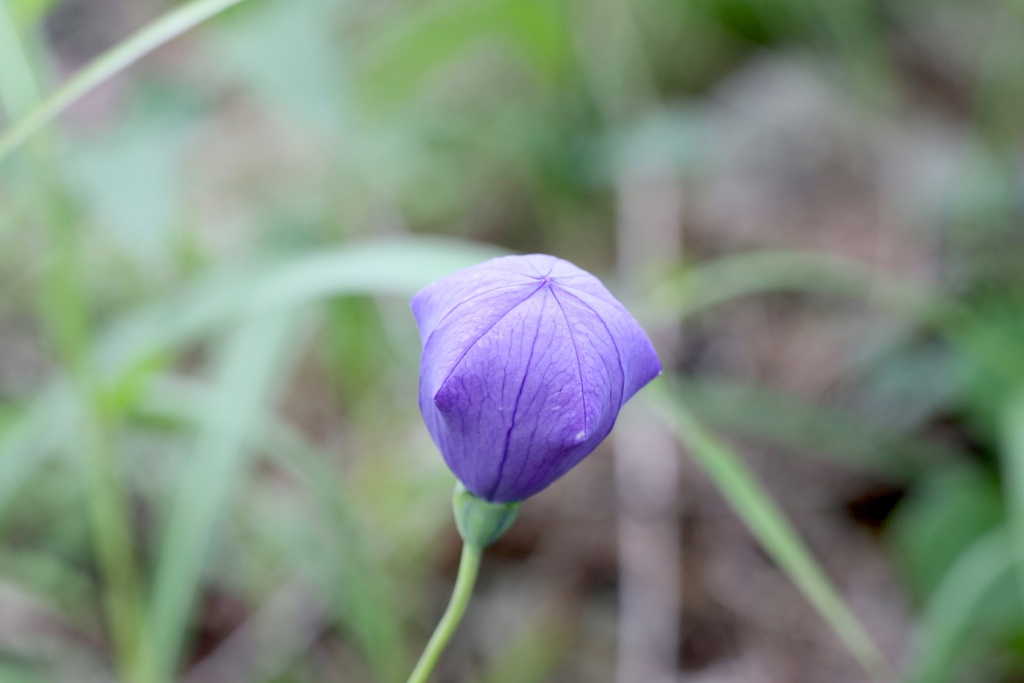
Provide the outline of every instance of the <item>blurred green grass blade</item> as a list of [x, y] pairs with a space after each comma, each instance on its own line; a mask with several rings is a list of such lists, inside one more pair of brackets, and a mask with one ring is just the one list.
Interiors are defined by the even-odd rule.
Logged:
[[71, 105], [98, 86], [130, 66], [143, 57], [182, 34], [243, 0], [195, 0], [171, 11], [144, 27], [132, 36], [97, 57], [57, 90], [8, 129], [0, 138], [0, 162], [37, 132], [43, 128]]
[[1013, 544], [1016, 575], [1021, 602], [1024, 606], [1024, 391], [1013, 398], [1005, 409], [1003, 419], [1001, 453], [1003, 469], [1003, 478], [1008, 516], [1008, 526], [1012, 531], [1012, 538], [1017, 539], [1017, 543]]
[[941, 683], [951, 678], [958, 655], [962, 652], [973, 622], [976, 609], [986, 596], [1011, 570], [1014, 562], [1012, 546], [1005, 530], [999, 529], [982, 538], [963, 554], [947, 574], [927, 606], [918, 642], [911, 657], [905, 683]]
[[208, 404], [203, 407], [202, 421], [196, 443], [186, 462], [159, 556], [149, 616], [148, 635], [156, 681], [171, 680], [188, 628], [188, 620], [200, 581], [204, 560], [216, 532], [218, 520], [244, 465], [249, 434], [258, 429], [264, 411], [272, 400], [289, 364], [285, 359], [297, 329], [295, 316], [282, 313], [252, 320], [230, 333], [221, 350], [222, 356]]
[[[95, 361], [112, 382], [147, 358], [178, 350], [259, 313], [265, 313], [350, 294], [411, 296], [421, 287], [446, 274], [503, 253], [491, 247], [461, 241], [432, 238], [409, 238], [348, 246], [272, 264], [214, 273], [189, 287], [185, 292], [155, 303], [113, 325], [95, 346]], [[0, 433], [0, 514], [41, 461], [65, 443], [82, 408], [62, 380], [55, 380], [16, 418]]]
[[40, 100], [41, 96], [28, 55], [21, 40], [13, 15], [8, 6], [8, 0], [0, 0], [0, 103], [12, 121], [24, 115]]
[[494, 247], [450, 240], [426, 238], [411, 238], [400, 240], [368, 243], [293, 260], [279, 268], [253, 292], [246, 313], [250, 314], [323, 299], [341, 294], [360, 293], [378, 295], [410, 296], [427, 284], [451, 272], [505, 253]]
[[691, 412], [711, 427], [738, 434], [749, 435], [832, 459], [893, 480], [905, 480], [940, 462], [950, 462], [957, 459], [958, 454], [945, 444], [911, 436], [840, 410], [774, 390], [712, 379], [676, 380], [675, 391]]
[[191, 343], [212, 332], [227, 328], [252, 316], [350, 294], [410, 296], [420, 288], [443, 275], [504, 253], [495, 248], [461, 241], [432, 238], [407, 238], [351, 245], [232, 272], [217, 273], [181, 294], [154, 305], [122, 322], [103, 341], [99, 350], [102, 362], [113, 371], [128, 365], [128, 360], [143, 354], [154, 354]]
[[[980, 539], [1006, 524], [1006, 505], [997, 478], [981, 463], [967, 460], [956, 465], [939, 468], [921, 475], [915, 480], [907, 496], [892, 513], [884, 529], [886, 544], [890, 547], [892, 560], [899, 570], [912, 599], [921, 604], [926, 604], [936, 592], [951, 568]], [[990, 612], [1013, 612], [996, 604]], [[1009, 581], [1006, 589], [1015, 595], [1017, 587]]]
[[924, 292], [877, 271], [871, 271], [853, 262], [822, 253], [799, 251], [764, 250], [736, 254], [694, 266], [668, 279], [651, 290], [644, 306], [638, 310], [638, 318], [655, 323], [675, 320], [692, 315], [737, 298], [759, 294], [790, 291], [836, 295], [868, 299], [885, 309], [919, 320], [933, 317], [936, 304]]
[[699, 464], [762, 545], [842, 640], [851, 653], [875, 681], [894, 681], [894, 676], [884, 658], [790, 524], [742, 461], [731, 449], [708, 433], [693, 417], [681, 401], [662, 385], [648, 388], [645, 395], [655, 410], [677, 434]]

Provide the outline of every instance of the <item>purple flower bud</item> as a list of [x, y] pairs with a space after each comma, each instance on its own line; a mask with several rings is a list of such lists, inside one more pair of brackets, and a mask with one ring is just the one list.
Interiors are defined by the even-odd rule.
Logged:
[[411, 302], [423, 343], [419, 403], [427, 428], [451, 469], [468, 490], [490, 502], [520, 501], [544, 489], [593, 451], [611, 430], [623, 404], [662, 370], [649, 338], [635, 320], [595, 277], [564, 260], [546, 255], [500, 257], [447, 276], [420, 291]]

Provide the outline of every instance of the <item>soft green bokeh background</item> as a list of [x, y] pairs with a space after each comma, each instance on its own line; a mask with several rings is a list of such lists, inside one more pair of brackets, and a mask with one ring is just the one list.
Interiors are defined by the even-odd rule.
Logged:
[[[1012, 682], [1024, 676], [1024, 51], [1024, 6], [1011, 0], [962, 3], [951, 0], [393, 0], [245, 0], [117, 74], [0, 161], [0, 681], [403, 681], [446, 601], [458, 546], [448, 508], [453, 481], [422, 427], [415, 403], [419, 344], [406, 301], [421, 286], [450, 271], [508, 251], [552, 252], [602, 276], [656, 338], [667, 373], [635, 406], [679, 440], [680, 485], [663, 517], [679, 537], [678, 680], [853, 681], [887, 677], [858, 622], [903, 681]], [[488, 554], [477, 600], [437, 681], [630, 681], [616, 664], [620, 592], [617, 486], [611, 447], [526, 505], [519, 525]], [[154, 0], [0, 0], [0, 137], [100, 54], [176, 6]]]

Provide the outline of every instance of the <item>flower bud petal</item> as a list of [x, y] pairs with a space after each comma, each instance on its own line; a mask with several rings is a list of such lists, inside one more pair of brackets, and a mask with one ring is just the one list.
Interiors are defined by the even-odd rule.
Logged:
[[608, 435], [624, 402], [660, 372], [661, 367], [649, 338], [624, 308], [592, 275], [550, 255], [501, 257], [443, 278], [418, 293], [411, 302], [424, 344], [420, 381], [420, 408], [429, 431], [450, 468], [470, 491], [489, 502], [520, 501], [548, 486], [586, 456]]

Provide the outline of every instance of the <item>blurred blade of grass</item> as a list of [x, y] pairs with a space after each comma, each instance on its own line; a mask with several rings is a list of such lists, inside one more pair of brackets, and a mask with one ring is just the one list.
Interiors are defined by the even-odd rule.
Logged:
[[[418, 289], [441, 276], [500, 254], [495, 248], [453, 240], [430, 238], [410, 238], [363, 244], [292, 259], [281, 264], [214, 273], [182, 293], [152, 305], [111, 327], [94, 349], [96, 360], [113, 381], [146, 358], [185, 347], [208, 335], [254, 315], [348, 294], [384, 294], [410, 297]], [[45, 456], [60, 448], [84, 412], [64, 380], [56, 380], [43, 390], [20, 416], [11, 420], [0, 434], [0, 514]]]
[[243, 312], [255, 313], [345, 294], [361, 293], [379, 295], [410, 296], [427, 284], [449, 273], [506, 252], [493, 246], [435, 238], [405, 238], [407, 239], [361, 244], [333, 252], [326, 251], [286, 263], [249, 294], [250, 305]]
[[146, 680], [171, 681], [187, 634], [189, 617], [198, 591], [204, 560], [212, 544], [222, 510], [244, 465], [249, 434], [257, 429], [263, 414], [290, 368], [288, 357], [297, 358], [295, 333], [304, 330], [292, 313], [279, 313], [247, 321], [229, 334], [220, 350], [221, 358], [208, 402], [204, 405], [196, 444], [185, 465], [159, 555], [148, 617], [147, 637], [150, 651], [138, 665]]
[[[319, 544], [316, 549], [323, 552], [323, 556], [297, 558], [307, 561], [320, 582], [321, 595], [329, 596], [335, 621], [356, 637], [378, 681], [403, 681], [412, 665], [402, 644], [404, 610], [384, 579], [379, 564], [370, 558], [370, 544], [359, 518], [351, 508], [348, 495], [331, 466], [332, 458], [279, 416], [268, 414], [255, 429], [246, 435], [250, 448], [257, 448], [312, 492], [323, 516], [330, 521], [329, 530], [337, 542]], [[202, 406], [209, 403], [210, 388], [200, 382], [182, 377], [166, 376], [153, 385], [141, 407], [145, 417], [190, 425], [202, 418]]]
[[1003, 419], [1001, 452], [1003, 469], [1003, 482], [1007, 504], [1008, 526], [1012, 531], [1012, 537], [1018, 540], [1014, 545], [1017, 583], [1022, 605], [1024, 605], [1024, 487], [1024, 392], [1017, 395], [1006, 407]]
[[42, 97], [26, 51], [20, 37], [13, 15], [8, 7], [7, 0], [0, 0], [0, 102], [9, 116], [9, 120], [16, 120], [27, 113]]
[[[13, 420], [0, 430], [0, 456], [0, 500], [11, 498], [31, 473], [36, 458], [55, 449], [71, 430], [74, 420], [74, 403], [70, 388], [62, 382], [55, 382], [32, 401], [18, 419]], [[26, 50], [7, 0], [0, 0], [0, 104], [11, 120], [25, 115], [42, 97]], [[23, 453], [24, 457], [6, 457], [10, 452]]]
[[937, 468], [916, 478], [908, 494], [886, 522], [885, 535], [892, 559], [899, 568], [911, 598], [923, 605], [931, 599], [952, 567], [980, 539], [1006, 524], [1006, 507], [997, 477], [980, 463], [967, 459], [951, 467]]
[[33, 135], [52, 121], [68, 107], [102, 83], [124, 70], [143, 57], [177, 37], [214, 16], [244, 0], [194, 0], [176, 8], [149, 24], [127, 39], [97, 57], [46, 99], [6, 130], [0, 138], [0, 163]]
[[917, 644], [911, 656], [905, 679], [905, 683], [941, 683], [950, 679], [954, 673], [956, 660], [964, 648], [966, 639], [970, 632], [977, 607], [998, 582], [1010, 573], [1014, 560], [1011, 540], [1005, 529], [998, 529], [978, 541], [965, 552], [947, 574], [927, 606]]
[[868, 470], [874, 474], [897, 480], [906, 480], [939, 463], [956, 461], [961, 455], [946, 444], [905, 434], [857, 417], [846, 412], [777, 391], [724, 381], [703, 379], [699, 380], [678, 380], [675, 387], [680, 398], [698, 418], [714, 427], [744, 435], [751, 435], [785, 445], [807, 450], [812, 454], [836, 458], [844, 463]]
[[67, 386], [80, 417], [76, 422], [69, 450], [74, 466], [78, 468], [84, 493], [84, 511], [89, 521], [91, 557], [99, 571], [102, 613], [109, 636], [111, 656], [119, 677], [133, 679], [131, 667], [139, 649], [143, 609], [141, 583], [135, 555], [129, 498], [116, 443], [120, 415], [106, 399], [108, 387], [98, 372], [89, 348], [94, 334], [92, 318], [93, 305], [85, 278], [82, 234], [78, 229], [72, 202], [50, 176], [44, 175], [39, 181], [38, 196], [45, 233], [45, 248], [48, 258], [44, 260], [36, 298], [36, 311], [47, 341], [67, 379]]
[[646, 398], [651, 406], [677, 434], [701, 467], [758, 540], [840, 638], [852, 654], [875, 681], [894, 681], [895, 677], [888, 664], [843, 599], [787, 520], [742, 461], [733, 451], [706, 431], [693, 417], [680, 399], [664, 386], [650, 388]]
[[455, 240], [414, 238], [362, 243], [290, 258], [279, 263], [216, 273], [181, 294], [154, 305], [118, 325], [101, 343], [98, 353], [112, 372], [124, 367], [129, 359], [188, 344], [215, 330], [223, 329], [251, 316], [349, 294], [409, 296], [430, 282], [448, 273], [503, 253], [492, 247]]
[[1024, 317], [1020, 312], [1020, 303], [994, 294], [986, 299], [976, 299], [969, 313], [958, 318], [955, 325], [949, 326], [948, 335], [957, 354], [965, 380], [964, 402], [965, 416], [974, 429], [984, 434], [997, 434], [1004, 426], [1007, 408], [1016, 401], [1021, 390], [1020, 382], [1024, 374], [1024, 355], [1021, 341], [1024, 337]]
[[813, 292], [865, 298], [888, 310], [904, 315], [918, 322], [932, 321], [942, 314], [940, 303], [921, 289], [850, 261], [822, 253], [767, 250], [741, 253], [694, 266], [658, 285], [649, 292], [646, 305], [638, 309], [638, 318], [655, 324], [678, 320], [739, 297], [779, 291]]

